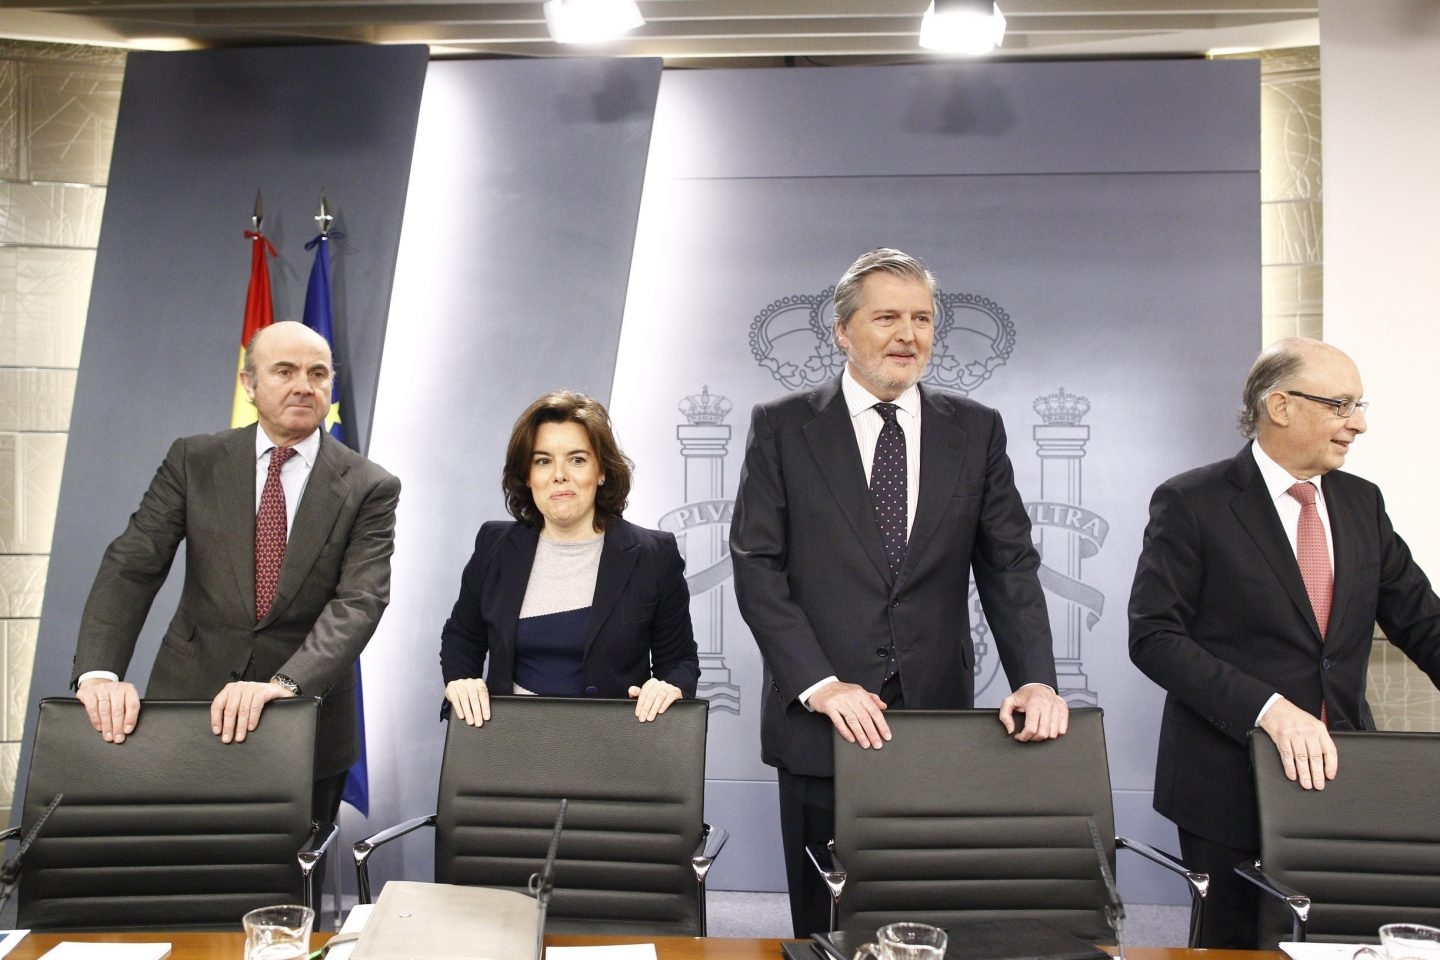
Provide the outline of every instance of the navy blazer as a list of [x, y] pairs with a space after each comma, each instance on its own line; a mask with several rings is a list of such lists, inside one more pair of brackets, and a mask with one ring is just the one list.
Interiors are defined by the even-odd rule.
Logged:
[[1249, 446], [1234, 458], [1184, 473], [1162, 484], [1154, 494], [1129, 606], [1131, 659], [1167, 692], [1156, 767], [1154, 808], [1183, 828], [1206, 839], [1241, 849], [1258, 848], [1257, 813], [1245, 735], [1273, 693], [1318, 716], [1323, 696], [1331, 729], [1374, 729], [1364, 692], [1375, 622], [1390, 639], [1440, 685], [1440, 601], [1388, 519], [1379, 489], [1364, 479], [1336, 470], [1324, 475], [1322, 483], [1334, 551], [1334, 593], [1327, 633], [1322, 642], [1294, 552]]
[[[586, 634], [583, 673], [586, 697], [627, 698], [629, 686], [640, 686], [653, 676], [677, 686], [686, 698], [694, 698], [699, 675], [698, 654], [689, 614], [689, 595], [682, 561], [673, 534], [649, 530], [616, 518], [606, 530]], [[484, 676], [492, 694], [512, 694], [516, 629], [540, 534], [539, 528], [513, 521], [494, 521], [483, 524], [476, 538], [474, 553], [463, 571], [460, 594], [442, 633], [441, 663], [444, 682]]]
[[898, 659], [905, 707], [964, 709], [974, 705], [974, 658], [967, 584], [973, 571], [995, 645], [1012, 688], [1034, 681], [1056, 686], [1050, 627], [1028, 517], [1014, 481], [1003, 424], [997, 411], [952, 393], [921, 386], [920, 493], [905, 558], [897, 577], [892, 577], [877, 525], [849, 412], [838, 377], [816, 388], [755, 407], [731, 528], [730, 541], [737, 600], [765, 661], [765, 685], [761, 724], [762, 760], [800, 775], [833, 777], [833, 730], [829, 717], [808, 711], [797, 699], [801, 692], [829, 675], [879, 692], [892, 640]]

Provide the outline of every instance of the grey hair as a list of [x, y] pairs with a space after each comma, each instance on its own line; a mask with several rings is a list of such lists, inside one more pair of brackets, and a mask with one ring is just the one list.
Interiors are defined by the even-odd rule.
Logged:
[[[255, 370], [253, 356], [257, 344], [265, 333], [276, 324], [272, 323], [262, 327], [256, 331], [249, 342], [244, 346], [242, 366], [242, 371], [253, 383], [255, 376]], [[337, 365], [332, 355], [329, 366], [332, 378], [337, 372]]]
[[862, 255], [844, 273], [835, 288], [832, 333], [838, 334], [840, 327], [848, 322], [859, 307], [862, 282], [870, 273], [883, 272], [896, 276], [920, 280], [926, 283], [933, 301], [938, 300], [938, 285], [934, 277], [921, 261], [901, 251], [891, 248], [878, 248]]
[[1242, 406], [1237, 417], [1239, 430], [1246, 438], [1253, 438], [1262, 422], [1269, 421], [1265, 403], [1267, 397], [1296, 377], [1304, 364], [1304, 348], [1313, 342], [1300, 338], [1287, 338], [1276, 342], [1262, 351], [1253, 364], [1246, 379], [1242, 399]]

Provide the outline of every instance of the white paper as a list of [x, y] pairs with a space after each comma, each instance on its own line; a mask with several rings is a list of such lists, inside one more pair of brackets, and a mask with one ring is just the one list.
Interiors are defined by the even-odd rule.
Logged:
[[640, 943], [636, 944], [588, 946], [548, 946], [545, 951], [545, 960], [658, 960], [654, 943]]
[[1278, 943], [1279, 949], [1295, 960], [1351, 960], [1361, 945], [1344, 943], [1300, 942], [1287, 941]]
[[0, 950], [0, 958], [2, 958], [11, 952], [29, 932], [30, 930], [20, 929], [18, 930], [12, 930], [0, 931]]
[[39, 960], [164, 960], [171, 952], [171, 944], [167, 942], [143, 943], [81, 942], [62, 941], [42, 956]]

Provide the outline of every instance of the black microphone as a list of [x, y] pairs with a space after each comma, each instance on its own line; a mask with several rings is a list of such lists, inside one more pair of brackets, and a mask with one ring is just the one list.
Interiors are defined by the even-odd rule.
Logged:
[[1123, 933], [1125, 910], [1111, 871], [1105, 849], [1093, 818], [1086, 818], [1093, 848], [1097, 856], [1101, 878], [1105, 888], [1107, 903], [1105, 909], [1106, 918], [1115, 935], [1120, 960], [1125, 958]]

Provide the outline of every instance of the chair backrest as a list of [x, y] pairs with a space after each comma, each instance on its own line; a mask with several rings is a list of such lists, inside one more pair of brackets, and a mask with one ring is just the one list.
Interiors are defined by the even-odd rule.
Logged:
[[899, 710], [886, 715], [894, 738], [879, 750], [866, 750], [835, 740], [836, 857], [849, 876], [838, 908], [841, 929], [871, 929], [895, 920], [919, 920], [945, 926], [961, 921], [1036, 918], [1089, 941], [1114, 939], [1104, 915], [1105, 891], [1089, 825], [1092, 819], [1114, 875], [1114, 819], [1101, 710], [1072, 710], [1067, 735], [1056, 740], [1021, 744], [1006, 734], [994, 710], [958, 711]]
[[259, 727], [241, 743], [224, 744], [210, 732], [209, 702], [144, 701], [136, 731], [121, 744], [106, 743], [90, 725], [83, 706], [73, 698], [50, 698], [41, 702], [24, 804], [23, 825], [27, 830], [58, 792], [65, 797], [23, 860], [17, 915], [21, 927], [36, 929], [236, 929], [243, 913], [262, 905], [304, 902], [296, 854], [310, 837], [317, 700], [280, 700], [266, 705]]
[[700, 891], [691, 862], [702, 835], [707, 704], [700, 701], [677, 701], [653, 722], [639, 723], [633, 701], [498, 696], [492, 699], [492, 719], [478, 729], [452, 720], [447, 734], [436, 819], [436, 881], [522, 890], [544, 862], [560, 798], [569, 800], [555, 868], [554, 887], [546, 921], [547, 932], [697, 935], [700, 931]]
[[[1339, 756], [1338, 776], [1321, 790], [1305, 790], [1285, 777], [1278, 752], [1269, 738], [1258, 733], [1250, 736], [1259, 810], [1261, 865], [1266, 875], [1312, 898], [1306, 940], [1346, 942], [1374, 941], [1380, 924], [1409, 921], [1440, 927], [1440, 806], [1435, 785], [1440, 774], [1440, 733], [1332, 732]], [[1262, 913], [1261, 947], [1292, 938], [1289, 911], [1267, 896]]]

